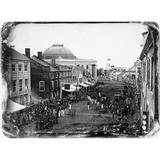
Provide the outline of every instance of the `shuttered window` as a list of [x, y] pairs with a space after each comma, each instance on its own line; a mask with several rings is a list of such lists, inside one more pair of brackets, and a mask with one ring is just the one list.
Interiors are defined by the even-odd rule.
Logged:
[[39, 81], [39, 90], [40, 92], [44, 92], [45, 90], [45, 82], [43, 81]]

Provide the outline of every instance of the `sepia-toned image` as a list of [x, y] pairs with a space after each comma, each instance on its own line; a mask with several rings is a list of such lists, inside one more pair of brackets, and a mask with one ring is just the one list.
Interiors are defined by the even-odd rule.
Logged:
[[96, 137], [109, 138], [122, 138], [148, 137], [153, 136], [159, 131], [160, 121], [160, 41], [159, 37], [160, 35], [158, 23], [154, 22], [5, 22], [1, 28], [1, 62], [2, 84], [2, 124], [1, 128], [4, 135], [11, 138], [28, 138], [32, 137], [49, 138], [59, 138], [70, 137], [77, 138], [81, 137], [88, 138]]

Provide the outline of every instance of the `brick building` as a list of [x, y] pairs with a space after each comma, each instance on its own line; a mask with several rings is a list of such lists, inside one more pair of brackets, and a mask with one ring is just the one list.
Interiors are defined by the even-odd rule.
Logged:
[[38, 56], [35, 56], [35, 55], [30, 58], [31, 64], [31, 82], [32, 98], [34, 102], [38, 101], [41, 99], [47, 99], [60, 98], [60, 88], [59, 75], [59, 71], [53, 67], [48, 63], [47, 62], [42, 60], [42, 52], [38, 52]]

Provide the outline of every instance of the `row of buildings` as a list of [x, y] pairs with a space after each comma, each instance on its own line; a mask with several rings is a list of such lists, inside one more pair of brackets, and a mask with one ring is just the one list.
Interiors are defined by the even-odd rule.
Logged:
[[96, 61], [91, 59], [87, 60], [88, 59], [80, 59], [73, 55], [70, 50], [62, 45], [54, 45], [42, 53], [43, 52], [37, 52], [37, 55], [31, 56], [31, 52], [30, 48], [25, 48], [25, 52], [26, 53], [22, 54], [17, 51], [11, 46], [10, 47], [3, 43], [3, 55], [5, 55], [4, 59], [5, 63], [3, 69], [3, 74], [7, 82], [8, 86], [8, 95], [9, 99], [13, 100], [13, 101], [23, 105], [28, 105], [31, 103], [37, 103], [42, 100], [51, 99], [58, 99], [62, 98], [63, 91], [68, 92], [75, 92], [81, 87], [86, 87], [94, 81], [95, 81], [97, 76]]
[[139, 91], [141, 99], [140, 113], [142, 120], [142, 124], [143, 122], [143, 114], [148, 115], [147, 118], [147, 130], [150, 131], [155, 129], [152, 129], [156, 127], [155, 123], [160, 125], [160, 49], [159, 28], [156, 24], [152, 23], [145, 23], [143, 24], [147, 26], [148, 30], [142, 34], [144, 41], [143, 48], [138, 60], [134, 63], [133, 67], [132, 67], [122, 76], [128, 77], [130, 81], [134, 80], [133, 81], [136, 85], [138, 91]]
[[128, 71], [126, 67], [119, 67], [111, 66], [106, 69], [101, 68], [97, 70], [97, 75], [101, 77], [105, 77], [107, 81], [108, 80], [112, 80], [121, 81], [125, 78], [123, 78], [125, 73], [129, 72]]

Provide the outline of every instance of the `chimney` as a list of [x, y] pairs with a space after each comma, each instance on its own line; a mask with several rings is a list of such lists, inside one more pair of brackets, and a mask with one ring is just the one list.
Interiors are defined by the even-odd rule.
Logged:
[[38, 57], [41, 61], [42, 59], [42, 52], [40, 50], [38, 53]]
[[25, 48], [25, 56], [29, 58], [30, 58], [30, 48]]
[[15, 47], [15, 45], [10, 45], [10, 48], [14, 49]]

